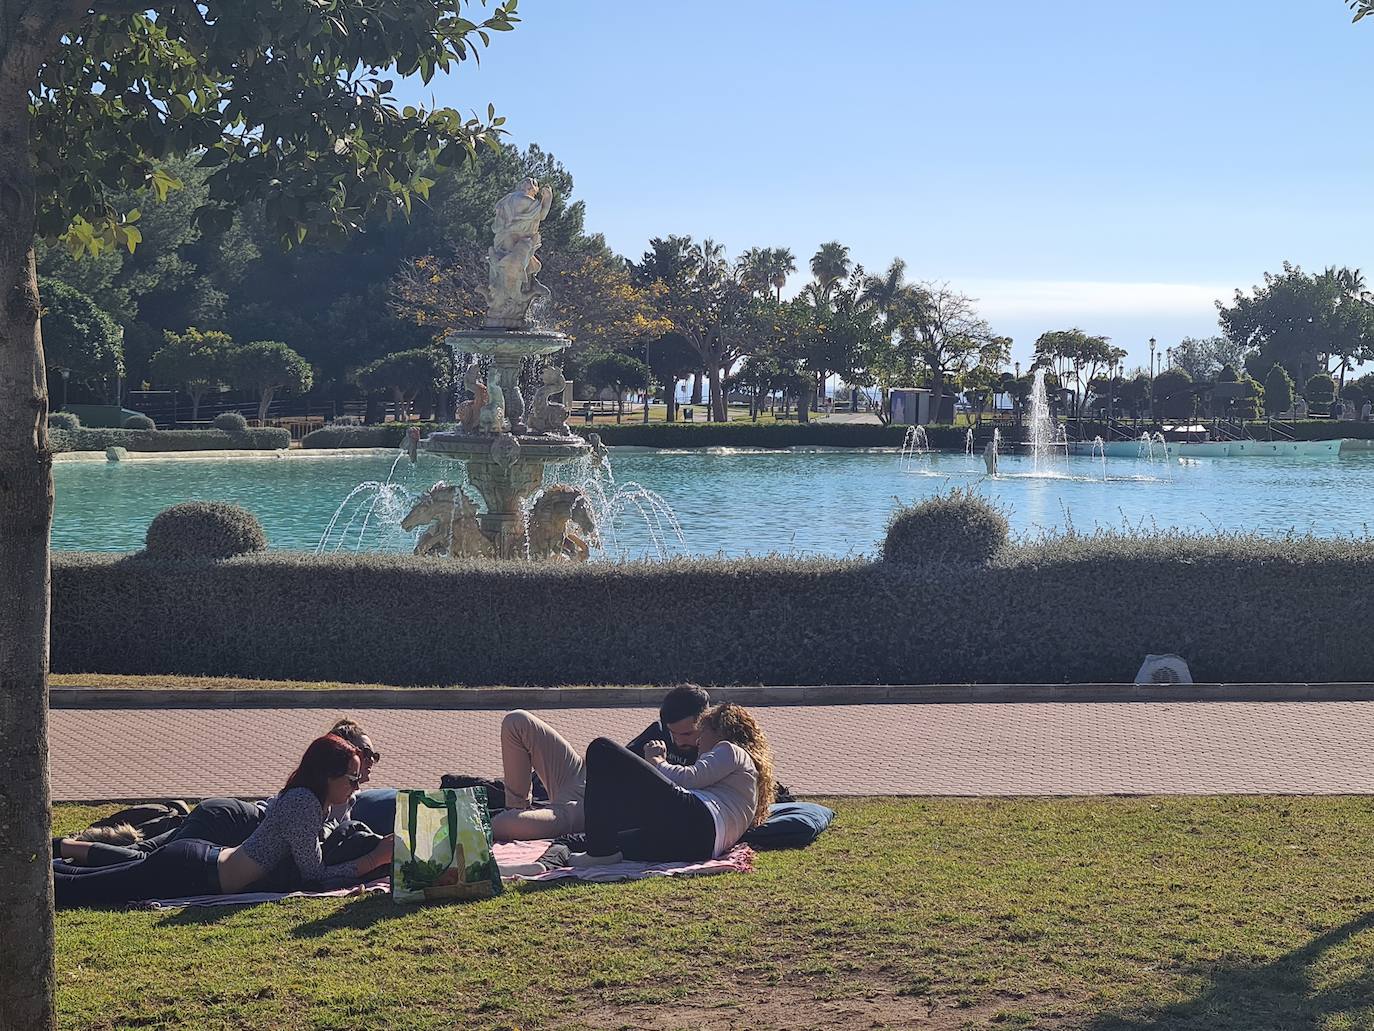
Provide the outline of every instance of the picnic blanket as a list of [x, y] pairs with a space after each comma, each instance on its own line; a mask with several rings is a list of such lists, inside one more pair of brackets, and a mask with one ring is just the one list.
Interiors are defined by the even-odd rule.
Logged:
[[[541, 882], [565, 879], [575, 879], [593, 882], [613, 882], [665, 876], [693, 876], [752, 871], [755, 852], [748, 846], [739, 844], [719, 858], [696, 862], [647, 863], [627, 861], [588, 868], [554, 868], [538, 875], [503, 873], [503, 880], [510, 882]], [[390, 891], [390, 877], [380, 877], [361, 884], [327, 891], [265, 892], [249, 892], [148, 900], [134, 904], [135, 908], [161, 910], [181, 908], [256, 904], [294, 898], [346, 898]], [[549, 839], [494, 844], [493, 852], [499, 866], [504, 868], [534, 863], [553, 844]]]
[[377, 892], [390, 892], [389, 875], [356, 885], [325, 891], [298, 891], [286, 893], [265, 891], [192, 896], [177, 898], [144, 900], [133, 904], [132, 908], [159, 910], [193, 907], [244, 905], [278, 901], [289, 898], [345, 898]]
[[539, 874], [507, 874], [506, 868], [534, 863], [553, 843], [549, 840], [495, 843], [493, 851], [505, 881], [523, 881], [540, 882], [564, 879], [574, 879], [598, 882], [611, 882], [665, 876], [709, 875], [734, 872], [744, 873], [752, 870], [755, 853], [749, 846], [738, 844], [722, 856], [705, 861], [652, 863], [627, 861], [585, 868], [556, 867]]

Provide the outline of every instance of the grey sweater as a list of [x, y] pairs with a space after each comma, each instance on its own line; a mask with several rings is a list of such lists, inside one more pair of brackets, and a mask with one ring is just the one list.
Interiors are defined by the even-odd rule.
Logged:
[[296, 867], [302, 882], [308, 885], [317, 885], [323, 882], [357, 877], [357, 862], [328, 865], [323, 864], [320, 838], [324, 820], [324, 811], [319, 799], [309, 788], [299, 787], [282, 793], [272, 800], [257, 830], [239, 847], [266, 871], [271, 871], [288, 857]]
[[690, 791], [704, 802], [711, 814], [716, 827], [715, 856], [719, 856], [734, 846], [752, 824], [757, 806], [758, 775], [754, 762], [746, 750], [731, 742], [723, 742], [704, 753], [692, 766], [682, 766], [665, 763], [659, 764], [658, 769], [673, 782]]

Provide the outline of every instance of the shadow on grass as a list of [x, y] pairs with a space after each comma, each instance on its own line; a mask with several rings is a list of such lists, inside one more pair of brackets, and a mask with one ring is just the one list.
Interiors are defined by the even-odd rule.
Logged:
[[1210, 979], [1212, 985], [1193, 999], [1140, 1017], [1103, 1014], [1084, 1027], [1084, 1031], [1280, 1031], [1323, 1026], [1324, 1019], [1369, 1006], [1374, 998], [1374, 972], [1361, 962], [1359, 974], [1328, 986], [1316, 987], [1316, 971], [1310, 968], [1326, 953], [1374, 927], [1374, 912], [1349, 921], [1315, 938], [1305, 946], [1264, 965], [1234, 965], [1214, 964], [1193, 968], [1189, 973]]

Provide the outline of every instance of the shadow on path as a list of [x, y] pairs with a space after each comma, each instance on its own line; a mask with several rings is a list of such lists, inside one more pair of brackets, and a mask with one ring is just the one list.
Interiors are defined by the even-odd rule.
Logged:
[[1314, 988], [1314, 966], [1327, 952], [1374, 927], [1374, 912], [1354, 919], [1311, 940], [1307, 945], [1264, 965], [1237, 965], [1211, 964], [1194, 968], [1189, 973], [1210, 979], [1212, 985], [1193, 999], [1141, 1017], [1102, 1014], [1086, 1025], [1083, 1031], [1216, 1031], [1223, 1028], [1250, 1031], [1289, 1031], [1320, 1026], [1325, 1018], [1370, 1006], [1374, 998], [1374, 970], [1361, 965], [1359, 974], [1328, 987]]

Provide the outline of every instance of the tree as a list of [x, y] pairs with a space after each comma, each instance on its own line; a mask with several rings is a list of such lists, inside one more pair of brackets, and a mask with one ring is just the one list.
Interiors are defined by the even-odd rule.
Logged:
[[644, 362], [626, 353], [612, 352], [592, 357], [585, 366], [584, 374], [594, 385], [611, 388], [617, 395], [617, 423], [622, 421], [626, 391], [633, 389], [647, 389], [648, 369]]
[[443, 347], [435, 345], [388, 354], [359, 369], [353, 378], [368, 393], [386, 393], [397, 406], [396, 418], [404, 420], [410, 418], [412, 404], [418, 398], [427, 398], [426, 406], [430, 408], [457, 384], [452, 383], [450, 358]]
[[1221, 370], [1229, 366], [1234, 371], [1243, 366], [1247, 352], [1246, 348], [1221, 335], [1205, 338], [1184, 337], [1172, 350], [1172, 364], [1188, 373], [1195, 382], [1208, 382], [1216, 380]]
[[1358, 362], [1374, 358], [1374, 307], [1342, 285], [1341, 270], [1330, 270], [1318, 276], [1305, 273], [1300, 267], [1284, 262], [1282, 275], [1265, 273], [1263, 285], [1254, 287], [1250, 296], [1237, 289], [1232, 306], [1218, 305], [1221, 325], [1228, 340], [1253, 352], [1247, 357], [1246, 368], [1253, 376], [1279, 362], [1294, 380], [1303, 383], [1315, 373], [1329, 371], [1334, 358], [1341, 371]]
[[0, 5], [0, 577], [11, 601], [0, 609], [0, 725], [7, 729], [4, 767], [6, 833], [0, 841], [0, 940], [6, 941], [6, 988], [0, 995], [0, 1026], [44, 1031], [54, 1025], [51, 869], [33, 858], [47, 853], [50, 822], [46, 725], [49, 538], [53, 497], [38, 283], [35, 272], [35, 235], [62, 237], [78, 254], [135, 247], [142, 238], [132, 213], [114, 207], [113, 195], [146, 184], [162, 196], [178, 185], [162, 164], [179, 154], [194, 154], [207, 169], [210, 201], [195, 214], [201, 228], [223, 228], [233, 219], [228, 206], [258, 201], [281, 242], [294, 245], [313, 235], [340, 240], [377, 210], [405, 213], [431, 183], [419, 171], [422, 161], [457, 164], [500, 129], [495, 114], [467, 120], [450, 110], [397, 109], [384, 68], [428, 78], [472, 56], [475, 40], [514, 26], [514, 1], [505, 0], [479, 25], [458, 16], [461, 0], [334, 0], [324, 5], [289, 0], [140, 0], [18, 0]]
[[1187, 418], [1192, 414], [1194, 393], [1192, 379], [1186, 371], [1176, 368], [1169, 368], [1158, 374], [1153, 381], [1153, 402], [1160, 416], [1172, 418]]
[[820, 301], [827, 301], [834, 287], [849, 276], [851, 269], [851, 261], [849, 257], [849, 247], [836, 241], [821, 244], [810, 263], [811, 272], [820, 290]]
[[1054, 368], [1061, 382], [1072, 379], [1074, 386], [1075, 412], [1079, 414], [1087, 385], [1102, 371], [1115, 365], [1125, 357], [1125, 351], [1111, 346], [1109, 337], [1088, 335], [1076, 327], [1068, 330], [1053, 331], [1042, 334], [1035, 344], [1035, 363]]
[[41, 317], [41, 325], [49, 367], [66, 375], [77, 374], [79, 378], [117, 376], [123, 373], [122, 331], [112, 318], [83, 293], [58, 280], [40, 276], [39, 283], [44, 306]]
[[932, 393], [932, 403], [938, 420], [946, 381], [957, 381], [967, 371], [977, 365], [1002, 366], [1009, 360], [1009, 339], [995, 335], [986, 322], [978, 316], [973, 299], [950, 289], [947, 284], [923, 283], [912, 288], [894, 311], [897, 329], [897, 339], [890, 362], [904, 369], [922, 369]]
[[192, 422], [198, 421], [200, 404], [205, 394], [212, 390], [219, 389], [230, 376], [232, 341], [228, 335], [217, 331], [202, 331], [196, 328], [189, 328], [183, 333], [164, 332], [164, 345], [150, 358], [150, 369], [155, 382], [176, 386], [190, 397], [192, 404]]
[[677, 404], [676, 399], [676, 386], [679, 380], [692, 374], [700, 365], [696, 351], [682, 335], [675, 332], [669, 332], [649, 342], [646, 346], [649, 368], [655, 380], [664, 385], [666, 411], [665, 418], [668, 423], [676, 421]]
[[254, 341], [232, 350], [229, 354], [228, 375], [235, 387], [253, 391], [258, 397], [258, 425], [265, 425], [271, 403], [277, 391], [282, 389], [298, 392], [308, 391], [313, 383], [311, 366], [292, 348], [280, 341]]
[[746, 352], [747, 337], [742, 314], [753, 294], [741, 279], [740, 272], [729, 265], [720, 246], [708, 239], [697, 244], [687, 235], [650, 239], [650, 248], [633, 268], [632, 277], [638, 286], [655, 286], [658, 310], [695, 351], [710, 384], [712, 419], [723, 422], [728, 420], [723, 379]]
[[1311, 414], [1324, 415], [1329, 412], [1331, 404], [1335, 397], [1335, 383], [1329, 374], [1324, 372], [1313, 375], [1305, 384], [1303, 395], [1308, 402]]
[[1263, 387], [1263, 401], [1265, 413], [1270, 417], [1279, 416], [1293, 408], [1293, 383], [1286, 370], [1280, 364], [1275, 364], [1266, 377]]

